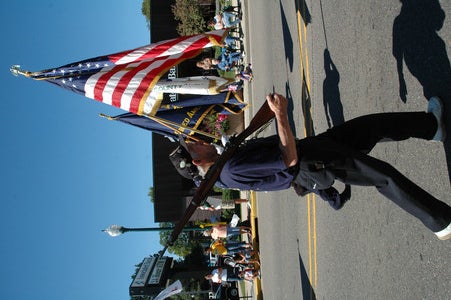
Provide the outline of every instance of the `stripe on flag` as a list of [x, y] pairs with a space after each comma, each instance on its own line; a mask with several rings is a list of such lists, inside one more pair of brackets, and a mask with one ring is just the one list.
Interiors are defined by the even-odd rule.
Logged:
[[96, 100], [139, 115], [154, 115], [158, 108], [158, 103], [150, 94], [153, 87], [164, 73], [172, 67], [187, 59], [197, 56], [203, 48], [221, 44], [228, 30], [217, 30], [197, 35], [181, 37], [152, 44], [146, 46], [109, 55], [92, 58], [59, 67], [38, 72], [23, 72], [19, 73], [37, 80], [44, 80]]

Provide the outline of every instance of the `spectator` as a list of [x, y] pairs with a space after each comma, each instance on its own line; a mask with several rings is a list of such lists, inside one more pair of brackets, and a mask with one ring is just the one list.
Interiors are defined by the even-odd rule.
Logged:
[[216, 15], [213, 19], [209, 21], [207, 25], [213, 27], [217, 30], [234, 27], [235, 26], [241, 22], [240, 18], [238, 18], [238, 15], [230, 12], [223, 12], [221, 13]]

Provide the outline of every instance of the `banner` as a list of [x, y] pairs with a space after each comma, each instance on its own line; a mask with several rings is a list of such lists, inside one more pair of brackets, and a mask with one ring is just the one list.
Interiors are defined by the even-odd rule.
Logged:
[[162, 300], [174, 295], [178, 294], [178, 293], [182, 292], [183, 288], [181, 283], [180, 280], [178, 280], [176, 281], [170, 285], [165, 289], [158, 294], [154, 300]]
[[[162, 104], [155, 115], [146, 117], [130, 113], [123, 114], [113, 117], [102, 115], [110, 120], [114, 120], [119, 121], [169, 137], [177, 141], [179, 134], [195, 136], [203, 135], [192, 130], [198, 130], [204, 133], [209, 133], [203, 122], [205, 118], [214, 114], [228, 115], [241, 113], [247, 108], [247, 104], [243, 103], [239, 97], [231, 92], [224, 92], [217, 95], [198, 96], [166, 104]], [[217, 136], [212, 139], [221, 138]]]

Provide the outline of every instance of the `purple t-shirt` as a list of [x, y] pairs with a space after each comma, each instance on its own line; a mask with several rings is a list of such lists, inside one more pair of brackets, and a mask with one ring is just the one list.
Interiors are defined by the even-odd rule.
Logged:
[[242, 190], [273, 191], [287, 189], [290, 187], [293, 177], [288, 171], [283, 159], [281, 151], [279, 147], [279, 137], [275, 135], [270, 137], [248, 140], [233, 156], [224, 166], [221, 172], [217, 185], [224, 188], [236, 188]]

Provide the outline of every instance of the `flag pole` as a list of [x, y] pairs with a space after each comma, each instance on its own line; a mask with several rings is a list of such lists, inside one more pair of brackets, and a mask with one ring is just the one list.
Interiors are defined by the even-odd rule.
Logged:
[[[179, 134], [185, 134], [187, 138], [189, 138], [195, 141], [200, 141], [197, 138], [189, 135], [180, 131], [177, 127], [181, 128], [185, 130], [192, 131], [201, 135], [202, 135], [215, 139], [219, 139], [222, 137], [215, 136], [199, 130], [185, 126], [181, 124], [166, 120], [158, 117], [152, 116], [147, 116], [147, 117], [156, 122], [173, 130]], [[106, 115], [100, 112], [99, 116], [105, 118], [109, 120], [117, 120], [117, 118]]]
[[[180, 135], [184, 133], [180, 131], [180, 130], [176, 128], [171, 126], [170, 124], [166, 124], [160, 121], [155, 119], [154, 121], [172, 130]], [[199, 139], [191, 136], [189, 136], [185, 134], [186, 136], [195, 141], [199, 141]], [[181, 125], [179, 127], [182, 125], [180, 124], [177, 125]]]
[[[185, 130], [191, 131], [199, 134], [208, 137], [215, 139], [221, 139], [221, 137], [219, 136], [214, 135], [192, 128], [164, 119], [154, 116], [146, 116], [148, 117], [156, 122], [163, 123], [170, 125], [175, 126], [176, 126]], [[184, 134], [187, 136], [188, 136], [188, 134]], [[168, 127], [172, 129], [172, 128], [168, 126]]]
[[[74, 74], [73, 73], [69, 73], [62, 75], [51, 76], [37, 77], [40, 75], [44, 73], [49, 71], [50, 70], [36, 71], [38, 72], [25, 71], [20, 69], [20, 65], [14, 65], [10, 67], [10, 72], [15, 76], [23, 75], [24, 76], [38, 81], [43, 80], [53, 79], [68, 78], [74, 76]], [[102, 72], [106, 72], [107, 71], [90, 70], [92, 71], [81, 73], [79, 74], [81, 75], [91, 75]]]
[[[181, 131], [174, 127], [168, 124], [164, 124], [164, 123], [158, 120], [153, 120], [161, 125], [166, 127], [172, 130], [178, 134], [178, 135], [183, 134]], [[118, 117], [114, 117], [106, 115], [102, 113], [99, 113], [99, 116], [105, 118], [109, 120], [117, 120], [120, 118]], [[198, 141], [198, 139], [193, 137], [192, 138], [193, 140]]]

